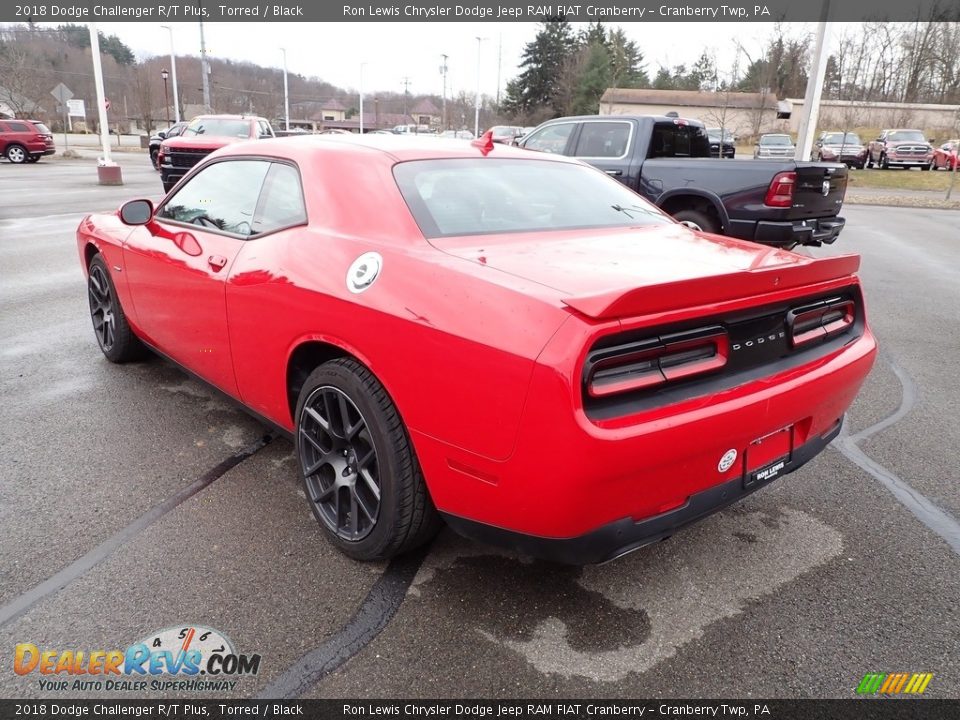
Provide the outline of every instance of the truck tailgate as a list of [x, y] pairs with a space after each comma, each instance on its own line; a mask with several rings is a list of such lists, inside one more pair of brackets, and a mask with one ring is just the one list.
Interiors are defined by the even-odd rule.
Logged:
[[829, 163], [797, 162], [797, 178], [794, 191], [793, 204], [786, 219], [800, 219], [836, 216], [840, 211], [845, 194], [848, 177], [848, 171], [844, 165]]

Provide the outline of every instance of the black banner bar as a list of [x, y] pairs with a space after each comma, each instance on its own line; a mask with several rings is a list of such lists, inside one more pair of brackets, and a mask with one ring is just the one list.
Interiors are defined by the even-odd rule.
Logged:
[[204, 718], [211, 720], [242, 718], [304, 718], [328, 720], [353, 720], [357, 718], [397, 718], [421, 720], [455, 719], [482, 720], [576, 720], [714, 718], [729, 720], [739, 718], [781, 720], [939, 720], [960, 715], [960, 700], [896, 699], [892, 697], [842, 700], [563, 700], [308, 700], [301, 701], [197, 700], [0, 700], [0, 716], [3, 720], [23, 718], [59, 720], [77, 718]]
[[[242, 0], [187, 2], [165, 2], [161, 0], [75, 0], [23, 2], [17, 1], [0, 6], [0, 22], [99, 22], [122, 21], [169, 23], [207, 21], [254, 22], [365, 22], [374, 21], [407, 22], [461, 21], [468, 22], [532, 22], [563, 15], [570, 22], [801, 22], [821, 20], [824, 0], [729, 0], [725, 2], [694, 0], [579, 0], [575, 3], [532, 3], [513, 0], [473, 1], [429, 0], [371, 0], [350, 0], [315, 2], [304, 0]], [[960, 4], [955, 0], [828, 0], [830, 21], [855, 22], [878, 20], [897, 21], [960, 21]]]

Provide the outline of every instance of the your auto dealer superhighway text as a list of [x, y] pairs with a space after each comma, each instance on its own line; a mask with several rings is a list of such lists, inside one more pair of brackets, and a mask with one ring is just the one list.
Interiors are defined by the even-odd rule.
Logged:
[[567, 19], [586, 18], [628, 18], [642, 19], [645, 15], [669, 17], [704, 17], [715, 18], [724, 17], [741, 18], [748, 17], [751, 10], [754, 16], [769, 15], [767, 7], [756, 5], [751, 8], [725, 5], [709, 7], [701, 6], [675, 6], [662, 5], [644, 8], [591, 5], [535, 5], [521, 6], [479, 5], [459, 5], [447, 6], [425, 5], [364, 6], [344, 4], [342, 13], [346, 17], [380, 17], [387, 18], [414, 17], [423, 19], [469, 17], [497, 19], [549, 17], [564, 15]]

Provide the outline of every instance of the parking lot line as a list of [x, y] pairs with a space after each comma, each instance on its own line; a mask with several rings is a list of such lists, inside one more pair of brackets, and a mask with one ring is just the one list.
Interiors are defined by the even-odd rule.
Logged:
[[213, 483], [227, 472], [265, 447], [274, 439], [274, 435], [266, 434], [256, 441], [235, 453], [205, 473], [183, 489], [137, 518], [84, 555], [51, 577], [0, 607], [0, 628], [24, 614], [34, 605], [46, 597], [62, 589], [108, 557], [125, 543], [159, 519]]

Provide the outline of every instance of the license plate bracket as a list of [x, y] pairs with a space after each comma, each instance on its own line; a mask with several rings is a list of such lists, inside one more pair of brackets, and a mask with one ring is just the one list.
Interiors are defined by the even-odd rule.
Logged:
[[794, 429], [792, 425], [776, 431], [751, 442], [748, 446], [745, 455], [745, 470], [743, 480], [744, 487], [751, 488], [770, 482], [784, 473], [789, 465], [792, 457]]

